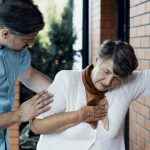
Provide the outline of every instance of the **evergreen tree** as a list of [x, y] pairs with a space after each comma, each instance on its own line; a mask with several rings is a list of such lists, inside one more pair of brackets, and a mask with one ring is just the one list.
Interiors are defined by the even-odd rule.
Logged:
[[68, 1], [68, 5], [64, 8], [64, 11], [62, 15], [62, 20], [59, 22], [53, 21], [51, 24], [51, 29], [49, 33], [49, 37], [51, 44], [50, 48], [52, 56], [53, 56], [52, 59], [49, 60], [49, 62], [47, 70], [48, 75], [53, 79], [56, 73], [61, 70], [64, 69], [72, 69], [73, 59], [73, 45], [76, 39], [76, 36], [74, 35], [73, 28], [72, 20], [73, 14], [72, 9], [73, 11], [73, 2], [74, 1], [70, 0]]

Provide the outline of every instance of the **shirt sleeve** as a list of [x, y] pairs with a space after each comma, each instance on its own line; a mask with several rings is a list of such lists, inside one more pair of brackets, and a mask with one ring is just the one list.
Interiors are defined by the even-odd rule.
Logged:
[[51, 106], [50, 110], [44, 113], [39, 115], [37, 118], [41, 119], [46, 117], [50, 115], [62, 112], [64, 112], [66, 108], [66, 94], [67, 94], [65, 90], [66, 88], [66, 82], [65, 77], [66, 77], [64, 72], [66, 71], [61, 71], [57, 73], [53, 82], [48, 88], [48, 90], [47, 88], [48, 92], [53, 94], [54, 96], [54, 100], [52, 104], [49, 105]]
[[22, 75], [29, 67], [30, 69], [31, 63], [31, 57], [30, 52], [26, 49], [24, 50], [20, 53], [19, 60], [19, 67], [20, 65], [19, 70], [19, 75]]

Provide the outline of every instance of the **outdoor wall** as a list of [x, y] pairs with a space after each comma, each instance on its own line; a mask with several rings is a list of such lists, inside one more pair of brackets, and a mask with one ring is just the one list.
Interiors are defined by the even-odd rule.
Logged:
[[113, 40], [117, 39], [117, 33], [118, 25], [117, 27], [118, 21], [117, 23], [118, 17], [117, 4], [117, 0], [101, 0], [101, 34], [100, 32], [101, 36], [101, 42], [107, 39], [113, 39]]
[[89, 52], [90, 56], [89, 55], [90, 63], [94, 63], [95, 61], [95, 59], [98, 46], [99, 48], [100, 42], [100, 7], [101, 9], [100, 5], [100, 1], [102, 0], [89, 0], [89, 50], [90, 48]]
[[[137, 56], [139, 60], [139, 64], [140, 64], [138, 69], [149, 69], [150, 67], [150, 1], [148, 0], [130, 0], [130, 42], [135, 49]], [[130, 150], [150, 150], [150, 97], [146, 97], [146, 98], [139, 99], [138, 101], [133, 103], [130, 108]]]
[[98, 47], [99, 47], [101, 42], [107, 39], [116, 39], [117, 37], [117, 5], [116, 0], [89, 0], [89, 39], [90, 57], [90, 63], [95, 63], [95, 59], [97, 52]]

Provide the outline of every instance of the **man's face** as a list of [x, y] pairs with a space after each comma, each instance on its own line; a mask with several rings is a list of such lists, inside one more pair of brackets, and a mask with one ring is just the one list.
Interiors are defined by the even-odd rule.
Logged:
[[98, 59], [92, 71], [91, 77], [92, 79], [92, 81], [97, 89], [101, 91], [106, 91], [117, 87], [121, 84], [121, 80], [122, 81], [120, 77], [113, 72], [113, 61], [111, 59], [103, 60]]
[[5, 45], [12, 49], [13, 49], [19, 52], [20, 51], [26, 47], [31, 47], [34, 43], [35, 38], [37, 34], [38, 33], [32, 33], [25, 35], [18, 35], [12, 32], [10, 31], [12, 30], [7, 29], [6, 28], [2, 34], [3, 39], [2, 39], [4, 42], [3, 41], [4, 45]]

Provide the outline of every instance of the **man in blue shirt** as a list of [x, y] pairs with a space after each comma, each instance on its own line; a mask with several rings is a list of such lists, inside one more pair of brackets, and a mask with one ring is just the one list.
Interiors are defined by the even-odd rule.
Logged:
[[[44, 23], [42, 15], [37, 6], [32, 3], [32, 0], [2, 0], [0, 3], [0, 150], [4, 150], [9, 149], [9, 145], [7, 141], [6, 135], [6, 131], [7, 127], [15, 123], [19, 123], [27, 121], [32, 119], [40, 114], [49, 110], [50, 108], [49, 104], [53, 101], [53, 95], [48, 93], [45, 89], [49, 87], [50, 83], [49, 79], [44, 75], [35, 69], [30, 66], [30, 62], [31, 60], [29, 51], [27, 49], [28, 47], [33, 45], [35, 37], [38, 33], [43, 27]], [[15, 81], [18, 79], [26, 86], [38, 94], [32, 98], [21, 105], [16, 111], [12, 111], [12, 107], [14, 102], [15, 90]], [[83, 116], [88, 114], [89, 119], [98, 111], [100, 116], [101, 116], [101, 110], [99, 112], [96, 107], [92, 107], [92, 109], [87, 106], [84, 110]], [[102, 114], [102, 117], [106, 116]]]
[[[36, 5], [35, 5], [29, 0], [24, 1], [14, 0], [13, 1], [9, 0], [5, 0], [0, 3], [0, 150], [4, 150], [9, 149], [6, 136], [7, 127], [15, 123], [19, 123], [23, 122], [28, 121], [38, 115], [50, 109], [48, 104], [52, 101], [53, 96], [48, 94], [45, 90], [49, 86], [50, 82], [48, 78], [44, 75], [35, 69], [30, 66], [30, 62], [31, 60], [29, 50], [28, 52], [27, 47], [32, 45], [37, 34], [43, 28], [44, 24], [42, 15]], [[29, 88], [39, 94], [37, 94], [29, 100], [23, 103], [16, 111], [12, 111], [12, 107], [14, 102], [15, 96], [15, 83], [17, 79], [18, 79]]]

